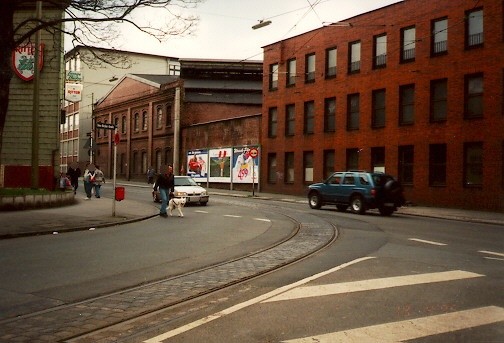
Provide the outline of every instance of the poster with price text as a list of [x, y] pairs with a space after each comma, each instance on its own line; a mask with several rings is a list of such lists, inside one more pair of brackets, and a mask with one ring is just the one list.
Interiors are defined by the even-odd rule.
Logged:
[[[251, 146], [249, 147], [242, 147], [233, 149], [233, 164], [232, 173], [233, 183], [251, 183], [253, 182], [258, 183], [259, 179], [259, 158], [253, 159], [249, 154]], [[256, 145], [254, 148], [258, 148]], [[253, 181], [253, 175], [255, 179]]]

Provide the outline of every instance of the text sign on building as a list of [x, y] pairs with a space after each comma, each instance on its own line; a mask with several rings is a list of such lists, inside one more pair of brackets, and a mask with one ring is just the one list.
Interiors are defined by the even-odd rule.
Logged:
[[70, 70], [66, 72], [66, 81], [69, 82], [82, 82], [82, 73], [78, 71], [74, 71]]
[[[12, 67], [16, 75], [20, 78], [25, 81], [29, 81], [33, 79], [35, 71], [35, 59], [36, 47], [34, 43], [30, 43], [16, 47], [12, 53]], [[40, 53], [39, 57], [38, 70], [41, 70], [43, 66], [43, 52], [44, 44], [40, 44], [39, 49]]]
[[82, 94], [83, 86], [82, 84], [72, 83], [66, 83], [65, 86], [65, 100], [69, 101], [70, 102], [80, 102], [82, 99]]
[[116, 129], [116, 125], [115, 124], [105, 123], [97, 122], [96, 124], [96, 128], [99, 129], [105, 129], [114, 130]]

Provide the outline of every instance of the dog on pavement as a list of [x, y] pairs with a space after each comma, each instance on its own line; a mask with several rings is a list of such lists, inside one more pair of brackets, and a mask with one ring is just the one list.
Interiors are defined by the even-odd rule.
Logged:
[[182, 210], [182, 209], [186, 203], [186, 198], [184, 197], [182, 198], [171, 198], [168, 205], [169, 214], [170, 216], [174, 215], [172, 213], [175, 208], [177, 209], [179, 213], [179, 217], [184, 217]]

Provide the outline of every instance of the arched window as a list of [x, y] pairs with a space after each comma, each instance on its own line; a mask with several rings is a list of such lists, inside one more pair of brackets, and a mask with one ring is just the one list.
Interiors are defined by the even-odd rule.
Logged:
[[122, 116], [121, 131], [122, 134], [126, 133], [127, 127], [127, 120], [126, 116]]
[[139, 131], [139, 113], [135, 113], [134, 116], [134, 131], [137, 132]]
[[142, 113], [142, 130], [145, 131], [148, 129], [148, 120], [147, 113], [148, 112], [144, 111]]
[[156, 128], [162, 128], [163, 118], [163, 111], [161, 106], [158, 106], [156, 109]]

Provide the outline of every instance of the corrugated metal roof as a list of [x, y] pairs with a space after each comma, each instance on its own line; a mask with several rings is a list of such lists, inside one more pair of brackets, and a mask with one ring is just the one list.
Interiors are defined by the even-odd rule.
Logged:
[[212, 80], [190, 79], [185, 79], [184, 82], [184, 87], [186, 90], [195, 89], [211, 89], [234, 90], [249, 90], [262, 91], [262, 81], [236, 80]]
[[212, 93], [190, 92], [185, 92], [184, 102], [203, 103], [217, 103], [240, 104], [249, 104], [262, 105], [262, 93], [232, 93], [220, 92]]

